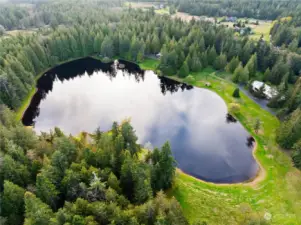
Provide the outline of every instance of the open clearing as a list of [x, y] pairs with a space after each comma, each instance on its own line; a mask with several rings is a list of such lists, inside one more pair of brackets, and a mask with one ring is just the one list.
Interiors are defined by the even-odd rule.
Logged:
[[158, 3], [152, 2], [126, 2], [125, 5], [126, 7], [130, 7], [130, 6], [135, 9], [148, 9], [154, 7], [157, 14], [169, 14], [169, 8], [164, 6], [159, 2]]
[[[237, 21], [241, 21], [243, 22], [247, 20], [248, 20], [248, 24], [246, 24], [246, 27], [250, 27], [254, 33], [249, 36], [253, 39], [259, 40], [258, 39], [262, 36], [263, 36], [264, 40], [269, 41], [270, 30], [271, 30], [273, 23], [273, 21], [263, 20], [258, 20], [246, 18], [238, 18]], [[228, 26], [229, 28], [233, 28], [234, 23], [232, 22], [222, 22], [219, 24], [222, 24]], [[257, 20], [259, 24], [258, 25], [254, 24]]]
[[127, 2], [126, 1], [125, 6], [129, 7], [130, 6], [135, 9], [140, 8], [150, 8], [155, 7], [156, 4], [153, 2]]
[[10, 36], [25, 35], [30, 35], [36, 32], [32, 30], [10, 30], [12, 31], [7, 31], [6, 34]]

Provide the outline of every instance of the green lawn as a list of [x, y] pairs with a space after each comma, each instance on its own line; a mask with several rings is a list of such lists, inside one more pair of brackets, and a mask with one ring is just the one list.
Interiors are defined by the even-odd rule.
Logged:
[[[238, 102], [241, 106], [240, 113], [236, 116], [243, 125], [255, 138], [257, 142], [257, 148], [255, 154], [256, 158], [262, 166], [266, 174], [262, 181], [230, 185], [217, 185], [200, 181], [183, 173], [178, 171], [174, 187], [170, 192], [171, 195], [175, 196], [182, 206], [185, 214], [190, 222], [199, 221], [205, 221], [209, 224], [227, 224], [231, 225], [238, 224], [242, 224], [247, 214], [254, 216], [262, 216], [266, 213], [272, 214], [271, 224], [290, 225], [301, 224], [301, 195], [299, 192], [301, 181], [301, 175], [299, 171], [293, 167], [289, 156], [280, 150], [275, 141], [275, 131], [279, 125], [278, 119], [263, 109], [242, 93], [240, 100], [233, 99], [232, 94], [236, 85], [217, 76], [212, 68], [207, 68], [201, 72], [191, 74], [196, 78], [196, 82], [192, 84], [197, 87], [206, 88], [205, 83], [210, 82], [212, 86], [208, 88], [221, 96], [228, 105], [233, 102]], [[262, 123], [261, 129], [257, 135], [253, 130], [254, 124], [258, 117]], [[158, 65], [149, 58], [146, 62], [150, 70], [152, 65]], [[170, 77], [175, 80], [183, 81], [177, 77]], [[249, 212], [248, 207], [252, 208], [252, 212]], [[146, 66], [142, 62], [141, 67]]]
[[[37, 91], [36, 87], [33, 87], [31, 91], [28, 93], [27, 97], [23, 100], [21, 105], [16, 112], [16, 118], [17, 120], [21, 120], [23, 116], [24, 113], [28, 107], [30, 103], [32, 98], [36, 92]], [[46, 72], [52, 68], [47, 68], [47, 69], [38, 74], [35, 78], [35, 82], [36, 81]], [[58, 63], [56, 66], [69, 62], [75, 60], [82, 58], [83, 57], [77, 57], [79, 58], [74, 58]], [[97, 59], [99, 59], [100, 58], [95, 58]], [[92, 57], [94, 58], [96, 57]]]
[[254, 34], [249, 36], [249, 37], [258, 41], [262, 34], [264, 39], [264, 40], [269, 42], [270, 40], [270, 31], [273, 25], [273, 22], [269, 21], [261, 21], [260, 20], [259, 25], [255, 26], [255, 25], [251, 28], [253, 28]]
[[[274, 22], [272, 21], [264, 20], [260, 20], [249, 18], [238, 18], [238, 22], [239, 20], [243, 22], [248, 19], [249, 23], [245, 25], [247, 26], [245, 27], [249, 27], [253, 30], [254, 34], [250, 35], [250, 39], [251, 38], [255, 40], [259, 40], [262, 34], [265, 41], [269, 41], [270, 38], [269, 37], [271, 28], [272, 28]], [[233, 28], [234, 23], [232, 22], [221, 22], [220, 24], [224, 25], [228, 25], [229, 28]], [[259, 25], [250, 24], [257, 21], [259, 21]], [[224, 17], [221, 17], [217, 18], [219, 21]], [[208, 18], [210, 18], [209, 16]]]
[[22, 101], [21, 107], [19, 107], [19, 108], [16, 112], [16, 118], [17, 120], [21, 120], [23, 116], [23, 115], [30, 103], [32, 98], [36, 92], [36, 88], [33, 88], [29, 93], [27, 97]]
[[159, 65], [159, 61], [157, 60], [147, 58], [141, 63], [139, 63], [140, 68], [144, 70], [156, 70], [157, 66]]
[[156, 10], [154, 11], [158, 14], [168, 14], [169, 16], [169, 8], [165, 8]]
[[[149, 9], [153, 7], [156, 8], [156, 5], [157, 7], [159, 3], [153, 2], [152, 1], [148, 2], [138, 2], [128, 1], [130, 2], [125, 2], [124, 5], [126, 7], [130, 7], [130, 6], [135, 9]], [[157, 9], [154, 11], [158, 14], [169, 14], [169, 7], [166, 7], [161, 9]]]

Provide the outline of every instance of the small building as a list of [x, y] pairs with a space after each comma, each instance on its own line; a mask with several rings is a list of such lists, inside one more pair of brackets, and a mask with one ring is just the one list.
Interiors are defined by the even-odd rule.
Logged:
[[[262, 90], [265, 98], [267, 99], [271, 99], [272, 98], [278, 94], [278, 91], [274, 88], [268, 85], [263, 82], [259, 81], [253, 81], [251, 85], [252, 91], [256, 92], [254, 93], [258, 93]], [[261, 89], [263, 88], [263, 90]]]
[[211, 87], [211, 83], [209, 82], [205, 82], [205, 86], [207, 87]]
[[240, 32], [241, 29], [239, 27], [235, 26], [234, 27], [234, 31], [236, 32]]
[[231, 17], [227, 17], [226, 21], [227, 19], [227, 22], [236, 22], [237, 21], [237, 17], [235, 17], [229, 16]]

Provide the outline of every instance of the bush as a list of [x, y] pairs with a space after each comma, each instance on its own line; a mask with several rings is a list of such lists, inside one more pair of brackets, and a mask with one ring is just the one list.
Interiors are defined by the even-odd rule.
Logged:
[[107, 56], [106, 58], [105, 56], [102, 60], [103, 63], [109, 63], [113, 61], [109, 58]]
[[0, 36], [4, 35], [5, 31], [5, 29], [0, 23]]
[[185, 61], [179, 71], [179, 77], [184, 78], [188, 76], [189, 74], [189, 68], [186, 62], [187, 61]]
[[195, 82], [195, 78], [191, 75], [188, 75], [184, 80], [185, 82], [191, 84]]
[[238, 114], [240, 111], [240, 105], [237, 103], [230, 103], [229, 108], [229, 112], [232, 114]]
[[301, 169], [301, 138], [294, 146], [294, 148], [293, 146], [294, 151], [292, 155], [292, 157], [294, 164], [297, 168]]
[[236, 88], [233, 93], [232, 96], [235, 98], [240, 98], [240, 93], [239, 88]]

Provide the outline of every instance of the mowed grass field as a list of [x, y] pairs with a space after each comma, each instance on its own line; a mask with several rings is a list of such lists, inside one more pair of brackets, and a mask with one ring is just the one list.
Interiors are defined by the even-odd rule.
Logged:
[[262, 35], [263, 35], [263, 39], [266, 41], [270, 41], [270, 31], [273, 25], [273, 22], [271, 21], [261, 21], [260, 20], [259, 25], [255, 25], [249, 26], [253, 29], [254, 33], [255, 34], [250, 35], [250, 38], [257, 40], [259, 40]]
[[[125, 7], [132, 7], [134, 9], [148, 9], [153, 7], [155, 8], [161, 4], [163, 3], [159, 2], [155, 3], [157, 2], [126, 2], [125, 5]], [[169, 14], [169, 9], [168, 7], [164, 7], [166, 8], [155, 9], [155, 12], [158, 14]]]
[[[177, 173], [175, 183], [173, 189], [168, 193], [179, 201], [183, 208], [185, 215], [190, 222], [204, 221], [210, 224], [232, 225], [237, 224], [246, 224], [247, 218], [257, 218], [270, 217], [269, 224], [290, 225], [296, 225], [301, 224], [301, 196], [300, 192], [301, 176], [300, 171], [293, 167], [291, 160], [288, 154], [279, 148], [275, 140], [275, 133], [279, 125], [278, 119], [263, 109], [242, 93], [239, 100], [233, 98], [232, 95], [236, 85], [217, 76], [212, 68], [207, 68], [199, 72], [191, 74], [197, 80], [192, 84], [197, 87], [210, 89], [222, 97], [227, 105], [234, 102], [240, 103], [240, 112], [236, 117], [250, 133], [256, 139], [257, 145], [254, 155], [262, 168], [260, 176], [253, 181], [239, 184], [219, 185], [203, 182], [196, 179], [179, 171]], [[139, 65], [145, 69], [155, 69], [159, 61], [148, 59]], [[257, 135], [254, 131], [254, 124], [258, 118], [261, 122], [261, 128]], [[183, 80], [175, 76], [171, 79], [182, 81]], [[205, 86], [209, 82], [211, 87]]]
[[[250, 27], [254, 33], [254, 34], [249, 35], [250, 38], [255, 40], [259, 40], [261, 37], [262, 36], [265, 41], [270, 41], [270, 31], [273, 25], [273, 21], [265, 20], [258, 20], [247, 18], [238, 18], [238, 21], [242, 21], [243, 22], [247, 20], [250, 22], [247, 25], [246, 23], [246, 27]], [[230, 28], [233, 28], [233, 22], [222, 22], [219, 24], [226, 25]], [[252, 24], [250, 23], [255, 23], [257, 20], [259, 23], [258, 25]], [[218, 18], [218, 20], [220, 19], [222, 18]]]

